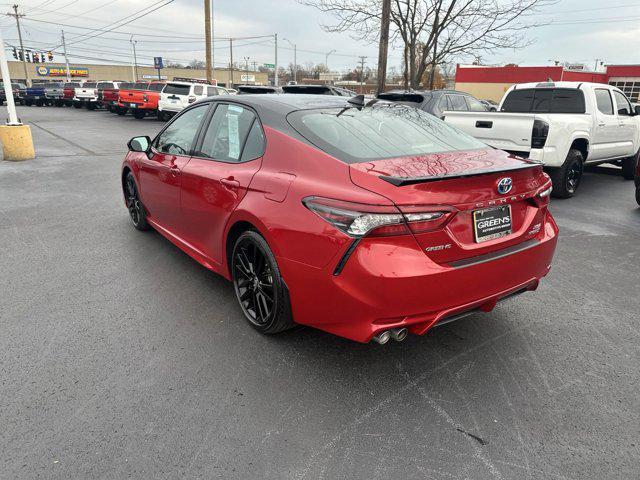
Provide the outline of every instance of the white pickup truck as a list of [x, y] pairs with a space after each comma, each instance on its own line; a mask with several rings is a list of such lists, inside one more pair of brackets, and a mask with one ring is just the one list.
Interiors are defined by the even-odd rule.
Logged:
[[543, 163], [553, 182], [554, 196], [564, 199], [573, 196], [580, 183], [584, 166], [609, 162], [621, 166], [624, 178], [633, 179], [636, 164], [640, 151], [640, 107], [633, 108], [629, 101], [619, 89], [606, 84], [570, 82], [547, 82], [514, 85], [507, 91], [500, 104], [497, 112], [445, 112], [445, 121], [496, 148]]

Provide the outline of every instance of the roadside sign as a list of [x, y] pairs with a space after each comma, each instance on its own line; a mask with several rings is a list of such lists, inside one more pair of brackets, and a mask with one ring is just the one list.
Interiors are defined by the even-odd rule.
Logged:
[[161, 57], [154, 57], [154, 68], [157, 69], [162, 69], [163, 67], [163, 58]]
[[255, 82], [255, 75], [250, 75], [252, 74], [246, 75], [248, 74], [242, 74], [241, 77], [241, 81], [244, 82]]
[[263, 66], [263, 67], [268, 68], [275, 69], [275, 64], [268, 63], [264, 63]]

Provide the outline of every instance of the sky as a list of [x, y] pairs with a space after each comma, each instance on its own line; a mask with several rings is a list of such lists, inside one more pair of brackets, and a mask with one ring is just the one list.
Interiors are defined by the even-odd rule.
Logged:
[[[109, 33], [93, 32], [89, 28], [109, 28], [110, 24], [145, 8], [163, 4], [155, 0], [16, 0], [20, 12], [26, 15], [22, 22], [25, 47], [36, 47], [45, 50], [60, 45], [60, 30], [65, 29], [70, 60], [78, 64], [86, 63], [131, 62], [130, 34], [134, 34], [140, 64], [151, 64], [153, 55], [184, 62], [195, 58], [204, 59], [203, 31], [203, 0], [176, 0], [144, 17]], [[229, 65], [229, 37], [234, 37], [234, 62], [244, 62], [247, 56], [250, 64], [274, 63], [274, 44], [272, 38], [243, 39], [241, 38], [279, 34], [279, 65], [285, 66], [294, 60], [293, 44], [297, 44], [297, 64], [324, 63], [328, 52], [335, 50], [327, 59], [331, 70], [344, 71], [355, 68], [361, 55], [367, 56], [365, 65], [374, 68], [377, 62], [377, 45], [357, 41], [348, 34], [327, 33], [321, 25], [331, 24], [335, 18], [292, 0], [212, 0], [214, 5], [214, 35], [221, 38], [215, 41], [214, 60], [217, 67]], [[601, 0], [559, 0], [556, 4], [537, 13], [531, 20], [548, 25], [529, 29], [526, 36], [532, 45], [519, 50], [505, 50], [481, 56], [483, 63], [493, 65], [512, 63], [523, 65], [550, 65], [555, 60], [592, 66], [598, 60], [611, 64], [640, 64], [638, 41], [640, 34], [640, 0], [615, 0], [605, 5]], [[6, 43], [17, 45], [17, 31], [14, 18], [0, 18], [0, 29]], [[392, 45], [388, 65], [400, 69], [401, 45]], [[10, 12], [11, 4], [0, 1], [0, 12]], [[56, 61], [62, 61], [62, 56], [56, 54]], [[463, 64], [469, 59], [455, 59]]]

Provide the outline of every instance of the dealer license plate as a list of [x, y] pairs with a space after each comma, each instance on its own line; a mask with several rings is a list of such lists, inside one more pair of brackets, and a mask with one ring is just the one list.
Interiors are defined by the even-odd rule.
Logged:
[[474, 211], [473, 214], [475, 241], [479, 243], [502, 237], [512, 233], [512, 228], [511, 209], [510, 205], [504, 205], [498, 207]]
[[137, 104], [133, 103], [131, 103], [130, 106], [130, 108], [137, 108]]

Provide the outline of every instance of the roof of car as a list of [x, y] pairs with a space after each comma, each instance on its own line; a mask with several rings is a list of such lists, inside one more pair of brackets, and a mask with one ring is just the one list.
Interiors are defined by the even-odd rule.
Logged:
[[293, 111], [300, 110], [322, 108], [337, 108], [348, 106], [349, 97], [322, 95], [298, 94], [266, 94], [244, 95], [217, 97], [209, 97], [199, 102], [214, 101], [219, 101], [236, 103], [246, 105], [262, 112], [270, 112], [285, 115]]

